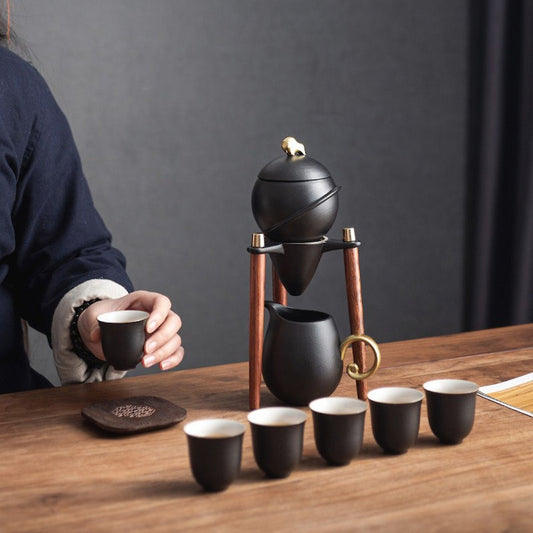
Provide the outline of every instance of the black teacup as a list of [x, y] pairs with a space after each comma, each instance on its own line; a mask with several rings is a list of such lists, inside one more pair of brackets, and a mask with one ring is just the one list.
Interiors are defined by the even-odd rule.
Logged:
[[114, 311], [98, 315], [97, 319], [100, 327], [103, 352], [107, 362], [109, 362], [116, 370], [127, 370], [135, 368], [142, 358], [144, 353], [144, 345], [146, 337], [145, 326], [150, 313], [144, 311], [134, 310], [122, 310], [120, 311]]
[[424, 396], [422, 392], [415, 389], [402, 387], [384, 387], [370, 391], [368, 397], [370, 408], [373, 434], [378, 445], [387, 453], [399, 454], [404, 453], [415, 443], [418, 437], [420, 421], [421, 404]]
[[476, 398], [479, 387], [475, 382], [455, 379], [440, 379], [423, 383], [426, 394], [429, 424], [433, 433], [444, 444], [458, 444], [471, 432], [474, 422]]
[[195, 479], [206, 491], [215, 492], [225, 490], [235, 479], [240, 472], [242, 452], [242, 445], [245, 426], [239, 422], [226, 419], [204, 419], [189, 423], [184, 428], [188, 442], [190, 466]]
[[248, 414], [248, 419], [251, 427], [254, 457], [258, 466], [270, 478], [283, 478], [288, 476], [301, 459], [303, 444], [304, 425], [307, 417], [306, 413], [298, 409], [282, 407], [269, 407], [255, 410]]
[[346, 397], [325, 397], [313, 401], [309, 404], [313, 417], [315, 444], [321, 456], [329, 463], [335, 465], [346, 465], [360, 452], [363, 438], [365, 415], [368, 407], [366, 403], [358, 399]]

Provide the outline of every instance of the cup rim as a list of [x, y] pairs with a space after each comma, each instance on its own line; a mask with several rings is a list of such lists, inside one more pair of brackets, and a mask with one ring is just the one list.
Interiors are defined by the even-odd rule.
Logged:
[[338, 416], [359, 414], [367, 411], [368, 405], [363, 401], [355, 398], [338, 396], [332, 396], [330, 397], [324, 397], [315, 399], [309, 403], [309, 407], [313, 412], [328, 415], [334, 415]]
[[300, 409], [288, 407], [269, 407], [261, 408], [251, 411], [247, 416], [248, 421], [252, 424], [260, 426], [277, 427], [298, 425], [305, 422], [307, 418], [307, 414]]
[[149, 317], [149, 313], [145, 311], [139, 310], [118, 310], [116, 311], [112, 311], [100, 314], [97, 317], [98, 322], [109, 324], [125, 324], [139, 322], [145, 320]]
[[426, 382], [423, 385], [424, 390], [430, 392], [441, 394], [456, 395], [460, 395], [477, 393], [480, 387], [474, 382], [467, 380], [444, 378], [446, 379], [437, 379]]
[[368, 401], [381, 404], [398, 405], [403, 405], [421, 402], [423, 400], [424, 394], [418, 389], [407, 387], [382, 387], [369, 391], [368, 396]]
[[219, 418], [205, 418], [192, 421], [185, 425], [183, 430], [188, 436], [207, 439], [219, 439], [235, 437], [241, 435], [245, 432], [245, 425], [235, 420]]

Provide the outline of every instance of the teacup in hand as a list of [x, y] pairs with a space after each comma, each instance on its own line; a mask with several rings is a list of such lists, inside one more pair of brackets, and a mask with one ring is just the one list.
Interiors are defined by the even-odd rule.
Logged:
[[135, 368], [143, 356], [146, 336], [145, 325], [150, 313], [144, 311], [134, 310], [123, 310], [119, 311], [113, 311], [98, 315], [97, 319], [100, 327], [103, 352], [106, 359], [116, 370], [127, 370]]
[[479, 388], [475, 382], [455, 379], [439, 379], [424, 383], [423, 387], [426, 393], [428, 416], [431, 429], [434, 434], [443, 444], [458, 444], [469, 434], [473, 426], [475, 413], [476, 396]]

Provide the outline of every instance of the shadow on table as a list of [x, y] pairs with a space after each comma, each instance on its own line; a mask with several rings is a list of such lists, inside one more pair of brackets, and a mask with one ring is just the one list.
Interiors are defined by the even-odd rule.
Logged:
[[134, 484], [129, 483], [124, 492], [131, 497], [160, 499], [186, 497], [193, 496], [204, 492], [202, 488], [192, 479], [160, 480], [152, 480], [144, 482], [138, 482]]
[[[194, 394], [185, 395], [177, 401], [186, 408], [191, 409], [195, 408], [213, 411], [227, 411], [249, 412], [249, 393], [247, 389], [236, 389], [224, 391], [207, 391], [203, 392], [201, 389]], [[260, 407], [280, 406], [285, 405], [277, 399], [267, 390], [261, 391]]]
[[418, 439], [414, 447], [421, 448], [440, 448], [453, 447], [456, 445], [445, 444], [441, 443], [432, 433], [423, 434], [419, 435]]
[[82, 418], [81, 420], [73, 420], [73, 425], [80, 428], [83, 431], [89, 434], [93, 437], [106, 440], [127, 439], [143, 433], [148, 433], [156, 431], [158, 432], [170, 430], [177, 424], [173, 424], [167, 427], [157, 428], [154, 429], [134, 432], [113, 432], [98, 426], [86, 419]]

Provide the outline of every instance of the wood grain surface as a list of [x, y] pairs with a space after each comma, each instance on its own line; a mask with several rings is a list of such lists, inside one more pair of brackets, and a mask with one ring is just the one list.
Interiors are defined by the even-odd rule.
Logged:
[[249, 404], [249, 408], [258, 408], [260, 405], [260, 393], [264, 324], [265, 279], [266, 273], [266, 258], [264, 254], [250, 254], [250, 289], [249, 312]]
[[[533, 423], [531, 418], [478, 397], [474, 429], [460, 446], [440, 445], [429, 429], [424, 400], [418, 443], [403, 456], [384, 455], [373, 440], [368, 414], [362, 452], [349, 466], [328, 467], [316, 452], [310, 416], [306, 423], [302, 464], [285, 480], [267, 480], [255, 465], [252, 452], [250, 430], [245, 433], [241, 475], [225, 493], [206, 494], [195, 484], [189, 469], [184, 422], [207, 417], [233, 418], [247, 424], [248, 400], [248, 364], [239, 363], [215, 367], [166, 373], [107, 382], [0, 396], [0, 531], [253, 531], [484, 531], [531, 531], [533, 520]], [[533, 371], [533, 324], [487, 331], [385, 344], [381, 345], [383, 360], [381, 369], [367, 381], [370, 389], [390, 384], [420, 388], [426, 380], [442, 377], [462, 378], [475, 381], [482, 386]], [[82, 407], [95, 402], [139, 395], [158, 395], [187, 409], [189, 418], [176, 426], [155, 432], [128, 436], [111, 436], [85, 422], [80, 413]], [[345, 375], [335, 395], [356, 395], [352, 380]], [[279, 404], [263, 385], [261, 391], [261, 406]]]
[[[357, 248], [352, 248], [343, 250], [344, 257], [345, 275], [350, 327], [351, 333], [355, 335], [361, 335], [365, 334], [364, 325], [363, 307], [359, 258], [359, 253]], [[366, 366], [366, 348], [364, 342], [357, 342], [352, 345], [353, 362], [357, 364], [360, 372], [368, 370]], [[367, 380], [357, 380], [356, 385], [358, 399], [367, 400], [368, 386]]]

